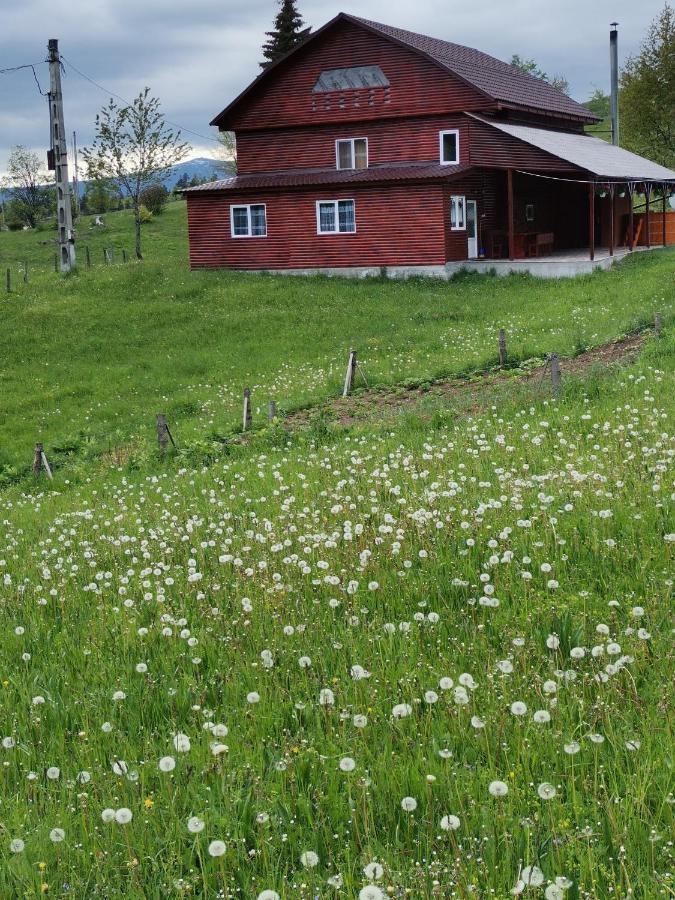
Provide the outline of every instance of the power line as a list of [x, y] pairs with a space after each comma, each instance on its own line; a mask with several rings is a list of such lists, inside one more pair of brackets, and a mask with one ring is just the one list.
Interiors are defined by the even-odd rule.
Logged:
[[[132, 105], [130, 101], [112, 91], [100, 84], [80, 70], [61, 53], [61, 59], [77, 74], [108, 95], [117, 99], [129, 106]], [[218, 139], [211, 136], [207, 136], [187, 128], [179, 124], [166, 119], [167, 124], [179, 129], [183, 132], [191, 134], [204, 140], [220, 143]]]
[[36, 84], [39, 91], [42, 96], [48, 96], [42, 89], [36, 73], [35, 66], [45, 64], [43, 63], [38, 63], [36, 64], [27, 64], [5, 68], [0, 68], [0, 74], [6, 74], [18, 71], [24, 69], [31, 69]]

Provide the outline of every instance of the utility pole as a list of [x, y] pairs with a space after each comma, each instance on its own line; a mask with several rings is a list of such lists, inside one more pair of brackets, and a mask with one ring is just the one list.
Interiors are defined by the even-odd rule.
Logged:
[[612, 22], [610, 33], [610, 98], [611, 120], [612, 144], [619, 145], [619, 118], [618, 95], [619, 91], [618, 84], [618, 22]]
[[80, 200], [79, 183], [78, 160], [77, 145], [76, 132], [73, 130], [73, 163], [74, 167], [73, 176], [73, 189], [75, 201], [75, 206], [78, 216], [80, 215]]
[[75, 255], [74, 236], [72, 224], [71, 191], [68, 174], [67, 145], [63, 111], [63, 100], [61, 86], [61, 64], [58, 49], [58, 40], [51, 38], [48, 42], [48, 58], [50, 74], [50, 90], [49, 95], [51, 134], [50, 168], [54, 168], [55, 174], [57, 201], [58, 255], [60, 271], [64, 273], [69, 272], [75, 265]]

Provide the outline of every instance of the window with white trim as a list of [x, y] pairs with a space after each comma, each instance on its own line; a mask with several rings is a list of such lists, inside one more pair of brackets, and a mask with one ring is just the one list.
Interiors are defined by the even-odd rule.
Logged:
[[459, 130], [457, 129], [439, 131], [439, 145], [440, 163], [443, 165], [459, 164], [460, 157], [459, 144]]
[[316, 205], [317, 225], [317, 234], [356, 233], [355, 212], [355, 203], [354, 199], [344, 200], [317, 201]]
[[353, 138], [349, 139], [342, 139], [336, 140], [336, 166], [338, 170], [349, 169], [364, 169], [368, 167], [368, 143], [367, 138]]
[[249, 205], [233, 205], [230, 207], [231, 229], [231, 235], [233, 238], [256, 237], [267, 237], [266, 222], [266, 204], [251, 204]]
[[463, 196], [450, 196], [450, 212], [451, 230], [466, 230], [466, 198]]

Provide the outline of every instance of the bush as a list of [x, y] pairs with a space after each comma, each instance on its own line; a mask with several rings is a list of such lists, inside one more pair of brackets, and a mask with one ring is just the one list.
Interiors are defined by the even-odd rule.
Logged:
[[141, 224], [147, 224], [152, 221], [153, 215], [151, 211], [142, 203], [139, 208], [139, 218]]
[[168, 192], [164, 186], [160, 184], [155, 184], [145, 189], [140, 195], [140, 202], [152, 213], [159, 216], [163, 210], [168, 198]]

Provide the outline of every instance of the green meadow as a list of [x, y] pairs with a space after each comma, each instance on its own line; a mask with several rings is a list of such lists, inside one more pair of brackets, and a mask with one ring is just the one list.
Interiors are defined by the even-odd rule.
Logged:
[[[144, 230], [146, 259], [103, 266], [103, 247], [132, 248], [127, 214], [108, 215], [104, 234], [81, 224], [94, 264], [66, 278], [54, 274], [44, 233], [0, 234], [0, 269], [12, 266], [14, 291], [2, 297], [0, 396], [0, 818], [0, 897], [118, 898], [253, 898], [257, 900], [526, 897], [559, 900], [672, 897], [675, 893], [672, 701], [673, 471], [674, 252], [641, 253], [608, 273], [561, 282], [462, 276], [449, 283], [328, 280], [188, 271], [183, 203], [174, 203]], [[330, 414], [330, 399], [338, 396], [350, 346], [357, 349], [370, 385], [398, 390], [444, 378], [462, 380], [496, 364], [498, 328], [508, 333], [509, 378], [475, 383], [461, 402], [438, 395], [382, 422], [377, 416], [343, 427]], [[520, 377], [551, 350], [570, 358], [638, 329], [646, 335], [637, 356], [564, 374], [561, 394], [553, 399], [546, 380]], [[154, 431], [155, 413], [166, 412], [179, 449], [159, 458]], [[54, 481], [28, 474], [35, 440], [42, 440], [54, 467]], [[255, 428], [244, 441], [237, 435], [244, 386], [252, 389]], [[306, 424], [290, 427], [282, 414], [306, 407]], [[276, 399], [282, 416], [265, 424], [267, 399]], [[658, 311], [663, 320], [660, 336], [646, 329]], [[22, 260], [30, 262], [27, 284], [19, 276]]]

